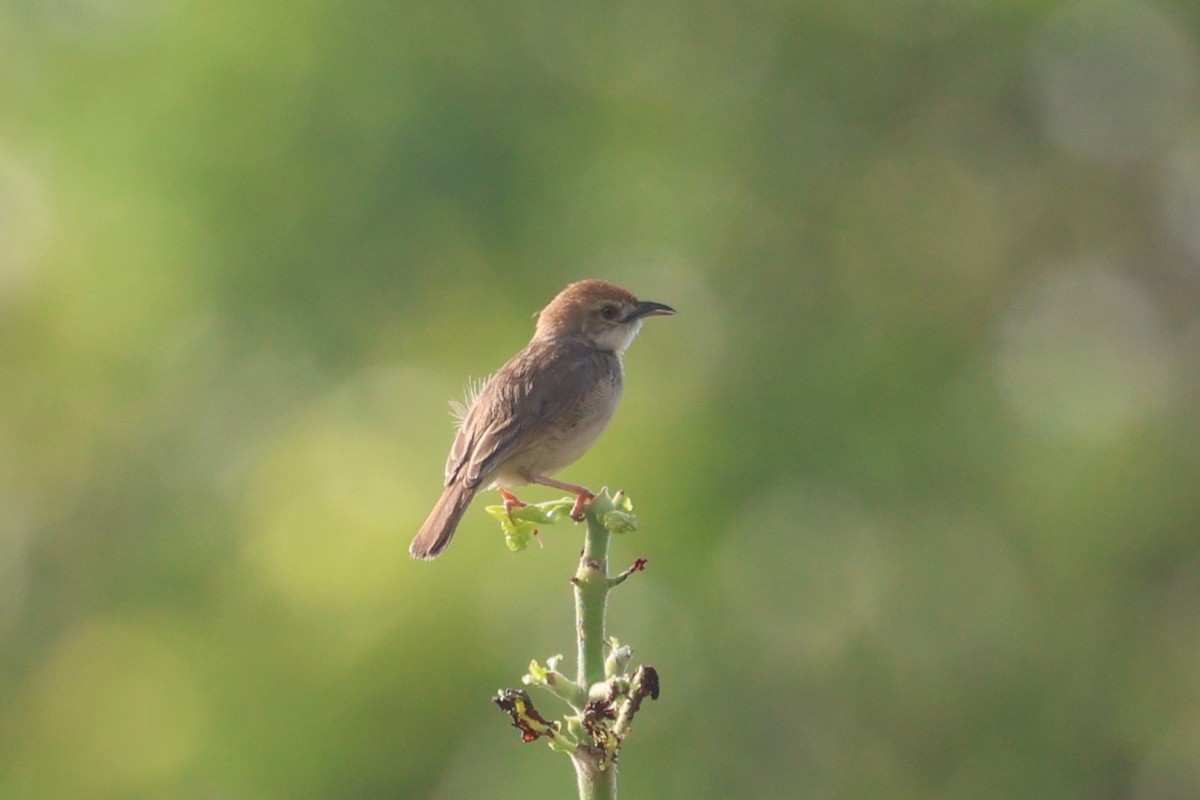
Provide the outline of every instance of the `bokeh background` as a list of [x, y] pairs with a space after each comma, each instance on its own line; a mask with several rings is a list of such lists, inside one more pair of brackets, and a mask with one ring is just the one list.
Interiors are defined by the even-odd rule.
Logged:
[[546, 531], [544, 547], [512, 555], [478, 501], [446, 557], [413, 564], [406, 545], [436, 497], [453, 428], [446, 404], [526, 342], [534, 313], [569, 280], [605, 276], [681, 312], [649, 323], [628, 357], [626, 401], [602, 442], [563, 477], [631, 492], [642, 529], [615, 544], [618, 565], [644, 555], [651, 567], [613, 596], [611, 631], [662, 673], [663, 694], [641, 714], [622, 761], [622, 795], [632, 798], [1196, 798], [1200, 785], [1200, 5], [1186, 0], [859, 0], [646, 2], [9, 0], [0, 9], [0, 796], [14, 800], [213, 800], [572, 797], [575, 783], [566, 758], [520, 740], [488, 699], [538, 659], [573, 649], [569, 577], [581, 539], [569, 526]]

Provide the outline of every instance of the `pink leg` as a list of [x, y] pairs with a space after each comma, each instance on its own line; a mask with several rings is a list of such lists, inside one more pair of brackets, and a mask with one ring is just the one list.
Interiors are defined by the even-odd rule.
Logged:
[[522, 475], [532, 483], [543, 485], [569, 492], [576, 495], [576, 501], [570, 513], [571, 518], [578, 522], [584, 520], [584, 511], [586, 507], [595, 497], [587, 488], [580, 486], [554, 480], [548, 477], [527, 473]]
[[520, 500], [513, 494], [500, 487], [499, 491], [502, 497], [504, 506], [507, 513], [511, 514], [512, 511], [517, 508], [525, 507], [527, 504]]

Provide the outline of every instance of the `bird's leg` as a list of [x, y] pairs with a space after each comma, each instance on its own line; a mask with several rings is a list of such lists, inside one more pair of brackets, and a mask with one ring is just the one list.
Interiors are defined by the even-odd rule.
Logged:
[[517, 508], [525, 507], [527, 504], [519, 499], [513, 494], [500, 487], [499, 491], [501, 495], [506, 512], [511, 516], [512, 511]]
[[571, 518], [577, 522], [582, 522], [585, 517], [585, 509], [596, 496], [589, 491], [585, 489], [577, 495], [576, 500], [572, 507], [570, 514]]
[[554, 480], [548, 477], [534, 474], [528, 474], [524, 477], [531, 482], [570, 492], [576, 495], [576, 500], [570, 512], [571, 518], [577, 522], [583, 521], [586, 507], [596, 497], [587, 488], [580, 486]]

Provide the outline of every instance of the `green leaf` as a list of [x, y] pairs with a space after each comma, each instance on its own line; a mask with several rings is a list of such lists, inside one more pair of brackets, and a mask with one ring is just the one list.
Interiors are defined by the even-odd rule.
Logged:
[[627, 511], [619, 510], [613, 510], [604, 514], [601, 521], [605, 528], [612, 534], [622, 534], [631, 532], [637, 530], [637, 519], [633, 514]]
[[546, 678], [549, 672], [547, 668], [543, 666], [535, 659], [530, 662], [527, 674], [522, 677], [522, 683], [526, 685], [544, 686], [547, 682]]
[[519, 552], [527, 547], [531, 537], [538, 534], [539, 525], [555, 523], [567, 515], [574, 501], [570, 499], [561, 499], [542, 503], [522, 506], [509, 510], [503, 505], [486, 506], [485, 511], [499, 521], [509, 549], [515, 552]]
[[560, 729], [555, 737], [549, 739], [548, 743], [550, 748], [558, 752], [574, 753], [578, 748], [578, 740], [562, 733]]
[[522, 682], [527, 685], [540, 686], [546, 686], [550, 684], [550, 677], [551, 673], [556, 672], [558, 663], [562, 660], [563, 656], [560, 654], [548, 658], [545, 666], [543, 666], [535, 659], [530, 662], [528, 674], [522, 677]]
[[610, 652], [605, 662], [606, 677], [611, 679], [624, 674], [632, 657], [632, 649], [629, 645], [622, 646], [615, 637], [611, 637], [608, 641], [610, 648]]

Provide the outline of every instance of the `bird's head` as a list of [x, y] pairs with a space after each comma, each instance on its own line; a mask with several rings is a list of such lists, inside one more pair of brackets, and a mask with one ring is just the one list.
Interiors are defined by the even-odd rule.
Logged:
[[589, 279], [570, 284], [557, 295], [538, 315], [536, 336], [545, 338], [576, 337], [599, 349], [622, 354], [640, 331], [643, 319], [650, 316], [675, 314], [675, 310], [665, 304], [649, 301], [640, 301], [630, 292], [608, 281]]

